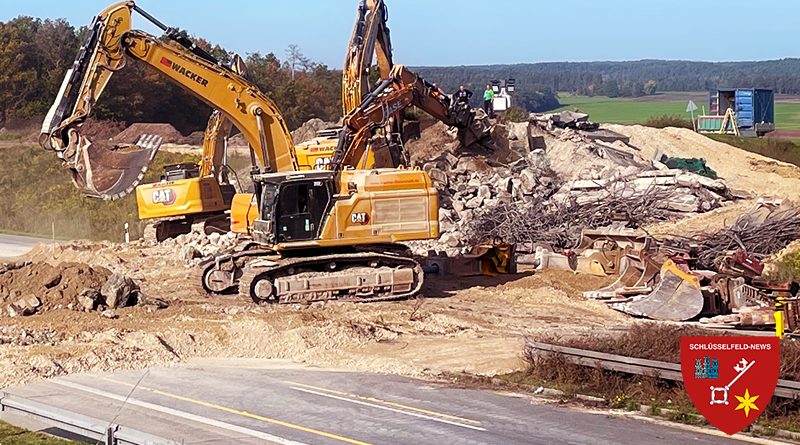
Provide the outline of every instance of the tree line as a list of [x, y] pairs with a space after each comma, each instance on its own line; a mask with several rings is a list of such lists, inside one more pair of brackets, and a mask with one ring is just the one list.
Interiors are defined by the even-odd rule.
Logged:
[[[745, 87], [772, 88], [778, 93], [800, 95], [800, 59], [783, 59], [763, 62], [703, 62], [648, 60], [625, 62], [565, 62], [503, 65], [411, 68], [425, 78], [452, 94], [462, 83], [474, 92], [473, 103], [478, 106], [484, 86], [491, 80], [516, 79], [515, 104], [529, 111], [547, 111], [559, 106], [557, 92], [564, 91], [588, 96], [632, 97], [655, 94], [659, 91], [701, 91], [724, 87]], [[87, 33], [87, 27], [76, 28], [63, 19], [51, 20], [21, 16], [6, 22], [0, 22], [0, 128], [11, 118], [30, 119], [43, 117], [53, 100], [63, 79]], [[289, 126], [293, 129], [314, 116], [330, 122], [339, 120], [341, 111], [341, 71], [314, 62], [305, 57], [297, 46], [291, 45], [282, 57], [271, 52], [246, 54], [245, 59], [251, 80], [280, 107]], [[130, 63], [127, 67], [114, 75], [96, 108], [96, 118], [125, 122], [169, 122], [184, 134], [205, 128], [210, 108], [154, 70], [140, 63]], [[211, 42], [195, 38], [196, 43], [227, 63], [233, 54]]]
[[[22, 120], [40, 118], [45, 114], [54, 100], [63, 79], [87, 34], [87, 27], [76, 28], [63, 19], [51, 20], [22, 16], [0, 23], [0, 128], [13, 118]], [[337, 121], [341, 113], [341, 71], [332, 70], [305, 57], [297, 46], [291, 44], [282, 60], [274, 53], [252, 53], [245, 56], [249, 78], [280, 107], [289, 126], [295, 128], [314, 116], [329, 121]], [[187, 92], [153, 69], [142, 63], [132, 62], [114, 75], [95, 107], [95, 118], [119, 121], [129, 124], [135, 122], [169, 122], [184, 134], [204, 128], [211, 110], [207, 105]], [[194, 42], [227, 64], [234, 54], [219, 46], [195, 37]]]
[[[413, 68], [426, 77], [438, 78], [448, 88], [456, 88], [460, 82], [476, 88], [483, 88], [489, 79], [515, 78], [521, 101], [527, 101], [528, 110], [535, 111], [539, 108], [548, 109], [552, 102], [548, 92], [560, 91], [589, 96], [632, 97], [654, 94], [659, 91], [709, 91], [722, 87], [769, 88], [780, 94], [800, 94], [800, 59], [787, 58], [778, 60], [747, 62], [710, 62], [647, 60], [619, 62], [565, 62], [501, 65], [446, 67], [419, 67]], [[541, 92], [543, 96], [531, 100], [525, 97], [529, 91]]]

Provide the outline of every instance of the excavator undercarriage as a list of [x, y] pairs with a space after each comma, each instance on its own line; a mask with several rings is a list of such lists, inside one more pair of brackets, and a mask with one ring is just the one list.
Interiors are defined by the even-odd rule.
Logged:
[[420, 291], [424, 279], [421, 264], [397, 251], [397, 246], [388, 246], [384, 252], [375, 248], [347, 253], [334, 253], [283, 257], [275, 252], [255, 250], [242, 252], [210, 262], [203, 270], [203, 286], [206, 291], [214, 294], [237, 293], [241, 297], [255, 302], [278, 303], [304, 303], [329, 300], [342, 300], [364, 302], [386, 301], [411, 297]]

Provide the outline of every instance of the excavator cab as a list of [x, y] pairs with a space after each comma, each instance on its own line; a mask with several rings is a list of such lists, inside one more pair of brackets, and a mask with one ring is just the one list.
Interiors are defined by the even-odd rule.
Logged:
[[334, 171], [318, 171], [292, 175], [271, 175], [274, 182], [262, 182], [261, 200], [259, 204], [260, 218], [254, 222], [254, 239], [258, 242], [269, 245], [315, 240], [319, 238], [325, 215], [329, 213], [332, 203], [331, 199], [334, 194]]

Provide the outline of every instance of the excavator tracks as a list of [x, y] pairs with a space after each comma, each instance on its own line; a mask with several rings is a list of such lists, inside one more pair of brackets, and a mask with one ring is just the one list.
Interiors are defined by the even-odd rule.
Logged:
[[239, 296], [258, 302], [281, 303], [307, 303], [316, 301], [337, 300], [367, 302], [389, 301], [412, 297], [419, 293], [424, 278], [421, 266], [413, 259], [393, 254], [372, 252], [355, 252], [357, 253], [323, 255], [311, 257], [286, 258], [276, 261], [255, 258], [245, 264], [239, 282]]

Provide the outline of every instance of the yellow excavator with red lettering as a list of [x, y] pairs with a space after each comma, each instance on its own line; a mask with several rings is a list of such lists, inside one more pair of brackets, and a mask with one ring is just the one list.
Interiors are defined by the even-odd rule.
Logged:
[[[245, 77], [241, 64], [230, 67], [223, 64], [184, 35], [158, 21], [130, 0], [109, 6], [97, 16], [89, 29], [89, 35], [63, 82], [56, 100], [45, 119], [40, 140], [42, 146], [55, 152], [72, 174], [73, 182], [85, 195], [109, 200], [118, 199], [136, 190], [140, 219], [190, 216], [164, 231], [161, 238], [177, 231], [184, 231], [192, 219], [219, 215], [230, 207], [234, 189], [226, 179], [224, 137], [235, 124], [249, 144], [254, 173], [310, 169], [318, 164], [317, 158], [330, 158], [332, 151], [297, 154], [289, 131], [277, 106]], [[124, 68], [130, 60], [148, 65], [175, 82], [184, 89], [216, 109], [205, 135], [203, 157], [199, 166], [184, 165], [174, 166], [167, 170], [161, 182], [139, 186], [150, 163], [161, 144], [160, 138], [143, 135], [134, 146], [108, 147], [101, 142], [91, 142], [79, 132], [114, 73]], [[166, 32], [162, 39], [131, 28], [131, 16], [135, 10]]]
[[[140, 179], [158, 148], [158, 143], [121, 150], [111, 150], [88, 141], [79, 131], [113, 72], [123, 68], [129, 57], [151, 66], [215, 108], [241, 131], [251, 148], [255, 197], [259, 217], [253, 221], [253, 247], [214, 260], [202, 270], [202, 284], [208, 291], [216, 293], [236, 290], [253, 301], [278, 303], [335, 299], [370, 301], [404, 298], [419, 293], [423, 280], [422, 268], [398, 242], [438, 238], [438, 194], [426, 172], [416, 170], [394, 169], [353, 170], [344, 166], [324, 171], [297, 171], [315, 164], [312, 159], [299, 159], [280, 110], [249, 81], [222, 64], [182, 35], [165, 26], [130, 1], [116, 4], [103, 11], [92, 25], [88, 39], [62, 85], [59, 95], [44, 123], [41, 140], [43, 146], [54, 151], [70, 171], [76, 186], [91, 196], [113, 199], [130, 192]], [[130, 27], [131, 11], [136, 11], [167, 32], [164, 41]], [[176, 181], [150, 185], [154, 193], [144, 193], [147, 205], [178, 203], [178, 197], [159, 192]]]

